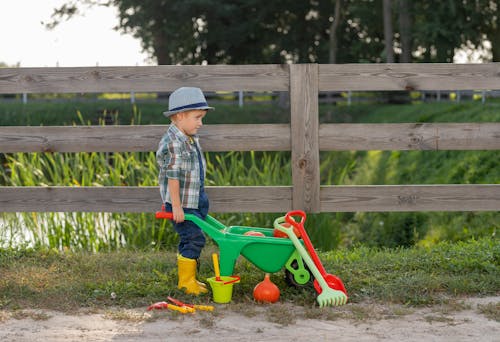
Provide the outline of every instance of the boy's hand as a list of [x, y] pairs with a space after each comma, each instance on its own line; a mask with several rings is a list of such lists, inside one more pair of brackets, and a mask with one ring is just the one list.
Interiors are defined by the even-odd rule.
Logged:
[[183, 208], [180, 206], [173, 206], [172, 209], [173, 216], [173, 220], [177, 223], [181, 223], [184, 222], [185, 218]]

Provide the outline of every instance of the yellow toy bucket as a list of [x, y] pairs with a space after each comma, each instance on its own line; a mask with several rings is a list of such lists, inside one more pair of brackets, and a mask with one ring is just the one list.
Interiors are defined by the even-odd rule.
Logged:
[[223, 304], [228, 303], [232, 300], [233, 285], [240, 282], [240, 276], [220, 276], [218, 281], [216, 277], [207, 278], [212, 290], [213, 294], [213, 298], [214, 302]]

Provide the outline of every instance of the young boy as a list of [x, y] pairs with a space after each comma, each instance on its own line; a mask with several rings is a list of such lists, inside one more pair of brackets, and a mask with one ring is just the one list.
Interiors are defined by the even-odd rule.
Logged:
[[171, 119], [171, 125], [161, 140], [156, 155], [159, 166], [159, 182], [162, 199], [166, 210], [173, 213], [174, 228], [179, 235], [180, 239], [178, 247], [178, 288], [183, 289], [187, 293], [196, 295], [207, 292], [206, 285], [196, 280], [196, 273], [198, 261], [201, 251], [205, 244], [205, 238], [203, 233], [197, 225], [190, 221], [185, 221], [185, 213], [193, 214], [204, 219], [208, 213], [209, 202], [204, 187], [206, 165], [197, 136], [197, 132], [207, 111], [215, 108], [208, 106], [202, 91], [198, 88], [190, 87], [183, 87], [174, 91], [169, 97], [169, 111], [162, 113]]

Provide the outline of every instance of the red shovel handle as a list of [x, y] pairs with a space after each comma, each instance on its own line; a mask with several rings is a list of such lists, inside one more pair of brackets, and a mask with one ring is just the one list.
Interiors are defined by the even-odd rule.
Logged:
[[[285, 214], [285, 221], [297, 228], [299, 228], [298, 225], [302, 225], [305, 223], [306, 217], [306, 213], [303, 211], [299, 210], [296, 210], [294, 211], [287, 212], [286, 216]], [[300, 222], [296, 222], [293, 216], [299, 216], [301, 217]]]
[[[304, 242], [305, 246], [313, 261], [315, 265], [318, 269], [322, 276], [325, 277], [326, 271], [320, 260], [304, 227], [304, 223], [306, 218], [305, 212], [298, 210], [288, 212], [285, 216], [285, 220], [293, 226], [298, 229]], [[296, 222], [292, 216], [300, 216], [301, 218], [300, 222]]]

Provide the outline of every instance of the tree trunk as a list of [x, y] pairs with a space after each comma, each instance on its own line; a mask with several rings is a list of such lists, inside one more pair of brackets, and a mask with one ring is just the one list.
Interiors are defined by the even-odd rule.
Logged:
[[329, 64], [337, 64], [337, 54], [338, 44], [337, 31], [341, 18], [341, 10], [342, 0], [335, 0], [334, 18], [330, 26], [329, 43]]
[[492, 46], [492, 62], [500, 62], [500, 29], [497, 29], [492, 36], [491, 42]]
[[491, 34], [491, 38], [489, 35], [488, 38], [492, 45], [492, 62], [500, 62], [500, 14], [496, 17], [497, 19], [494, 28], [493, 27]]
[[[158, 65], [168, 65], [173, 63], [170, 57], [166, 42], [167, 38], [162, 35], [158, 33], [155, 34], [153, 43], [154, 55], [156, 57]], [[161, 101], [167, 100], [170, 93], [166, 92], [157, 92], [157, 99]]]
[[411, 57], [412, 51], [411, 26], [410, 4], [408, 0], [399, 0], [399, 27], [401, 43], [401, 48], [402, 50], [400, 60], [401, 63], [410, 63], [412, 59]]
[[393, 36], [392, 17], [391, 4], [391, 0], [383, 0], [383, 11], [384, 35], [385, 45], [386, 63], [394, 63], [393, 42]]
[[168, 48], [166, 43], [168, 39], [162, 35], [158, 33], [157, 32], [154, 36], [153, 44], [154, 54], [157, 59], [158, 65], [167, 65], [172, 64], [171, 57], [170, 59]]

